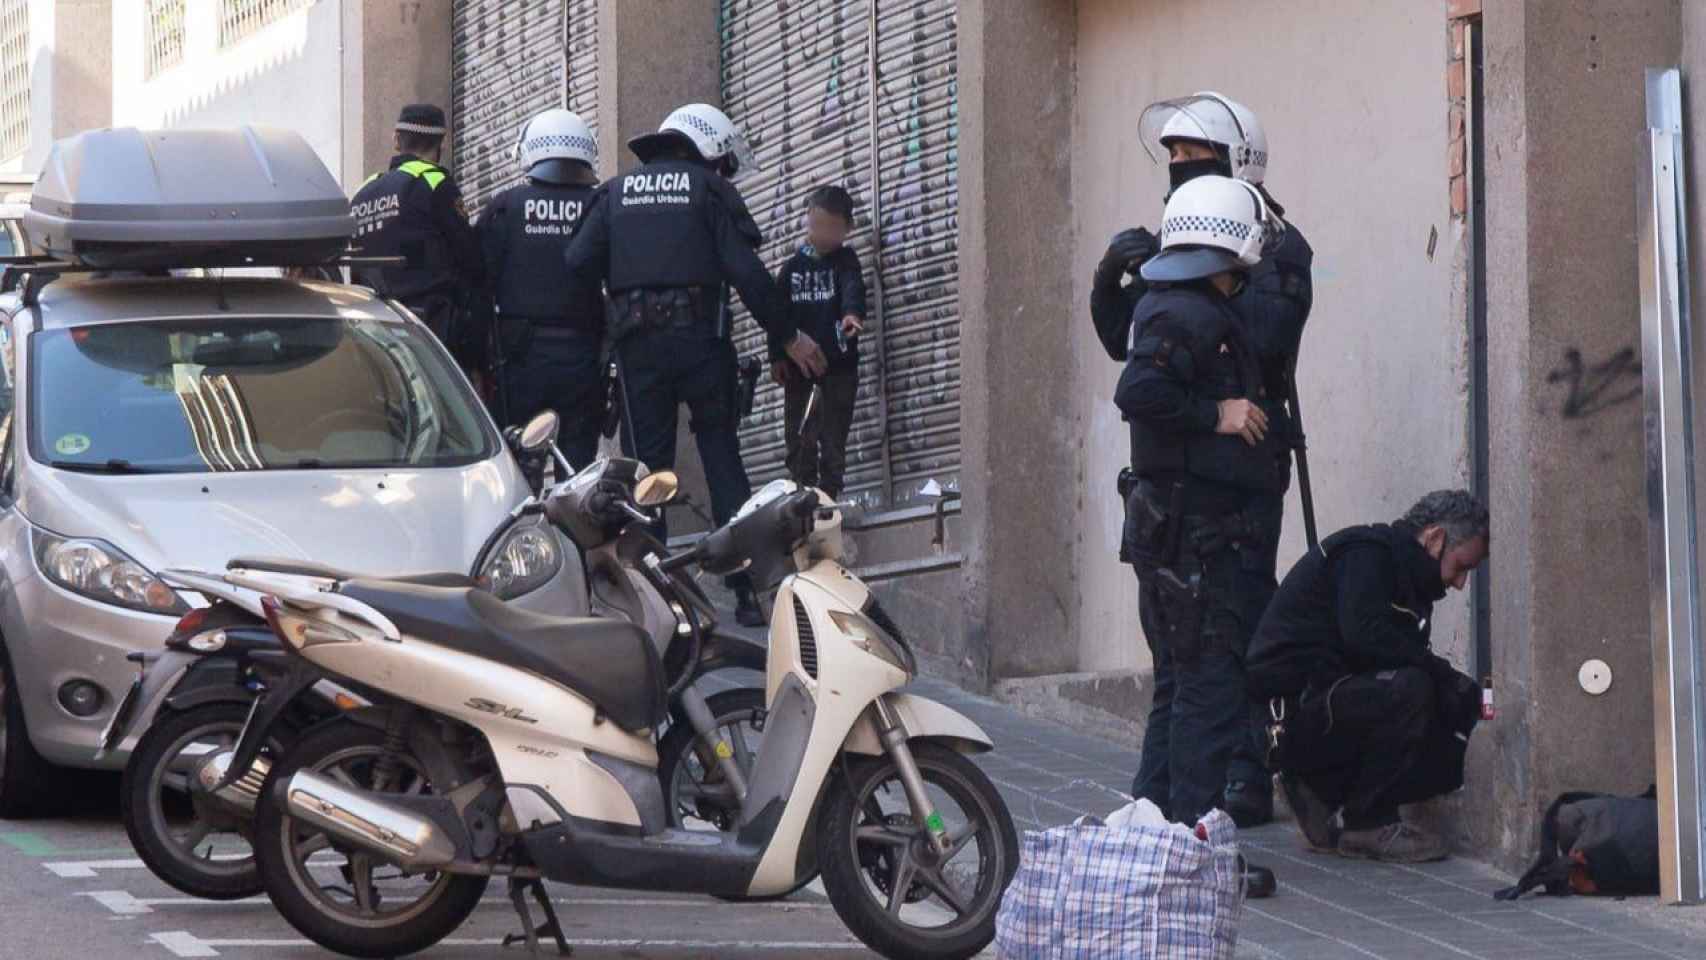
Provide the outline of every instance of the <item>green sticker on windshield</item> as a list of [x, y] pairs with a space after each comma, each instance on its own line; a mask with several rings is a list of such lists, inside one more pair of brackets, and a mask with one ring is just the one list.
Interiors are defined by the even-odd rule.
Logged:
[[61, 436], [55, 443], [55, 452], [64, 456], [74, 456], [86, 452], [92, 445], [90, 438], [86, 435], [78, 433], [70, 433]]

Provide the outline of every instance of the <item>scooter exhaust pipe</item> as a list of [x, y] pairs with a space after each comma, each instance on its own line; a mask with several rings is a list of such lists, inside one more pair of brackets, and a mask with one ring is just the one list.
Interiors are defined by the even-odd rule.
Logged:
[[196, 771], [196, 779], [199, 791], [238, 811], [245, 817], [252, 817], [259, 798], [260, 791], [270, 770], [270, 762], [265, 756], [257, 756], [246, 774], [225, 787], [216, 789], [225, 776], [235, 755], [233, 750], [222, 750], [210, 756], [200, 764]]
[[294, 774], [283, 788], [289, 815], [409, 870], [435, 869], [448, 865], [455, 859], [456, 845], [428, 817], [388, 803], [368, 791], [352, 788], [326, 777], [304, 770]]

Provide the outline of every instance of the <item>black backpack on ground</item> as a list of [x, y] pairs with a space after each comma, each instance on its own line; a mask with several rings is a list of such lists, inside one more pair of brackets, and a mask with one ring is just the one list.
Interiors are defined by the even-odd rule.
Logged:
[[1657, 895], [1660, 890], [1658, 815], [1655, 785], [1636, 798], [1585, 792], [1566, 792], [1551, 804], [1541, 825], [1541, 853], [1516, 886], [1495, 892], [1495, 899], [1514, 900], [1535, 887], [1544, 887], [1547, 894]]

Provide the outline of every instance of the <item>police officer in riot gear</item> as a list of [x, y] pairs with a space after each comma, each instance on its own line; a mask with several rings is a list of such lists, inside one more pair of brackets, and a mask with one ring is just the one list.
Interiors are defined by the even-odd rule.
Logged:
[[434, 331], [465, 369], [478, 369], [483, 341], [468, 318], [472, 295], [480, 286], [483, 271], [478, 246], [468, 221], [459, 186], [439, 162], [446, 130], [444, 110], [428, 103], [404, 106], [395, 127], [395, 154], [387, 170], [370, 176], [351, 201], [351, 211], [357, 222], [355, 243], [366, 256], [408, 257], [408, 265], [357, 268], [354, 280], [404, 304]]
[[[767, 335], [809, 376], [820, 376], [827, 367], [821, 347], [790, 323], [781, 294], [756, 252], [761, 236], [739, 193], [728, 181], [748, 159], [744, 138], [722, 110], [696, 103], [672, 112], [656, 133], [636, 137], [629, 146], [643, 165], [599, 187], [566, 256], [571, 285], [588, 289], [603, 281], [610, 299], [609, 324], [627, 404], [626, 441], [636, 456], [654, 470], [674, 465], [679, 404], [688, 405], [717, 523], [725, 523], [751, 494], [737, 439], [737, 362], [729, 331], [726, 287], [733, 286]], [[749, 580], [739, 575], [729, 581], [738, 599], [737, 618], [744, 625], [763, 625], [763, 617]]]
[[[1243, 326], [1243, 336], [1255, 355], [1271, 405], [1272, 432], [1299, 449], [1303, 439], [1290, 410], [1278, 401], [1295, 405], [1293, 374], [1303, 330], [1312, 305], [1312, 249], [1296, 226], [1286, 222], [1267, 242], [1262, 260], [1250, 269], [1246, 284], [1230, 304]], [[1167, 157], [1170, 188], [1174, 190], [1206, 174], [1232, 177], [1254, 185], [1277, 220], [1286, 214], [1264, 186], [1268, 154], [1265, 134], [1253, 111], [1219, 94], [1208, 92], [1151, 105], [1140, 119], [1140, 135], [1153, 158]], [[1117, 233], [1099, 264], [1092, 282], [1091, 313], [1098, 337], [1111, 358], [1124, 362], [1130, 341], [1135, 307], [1147, 288], [1140, 266], [1159, 249], [1157, 238], [1141, 227]], [[1242, 828], [1258, 825], [1272, 818], [1272, 786], [1262, 761], [1263, 718], [1252, 712], [1250, 737], [1234, 753], [1221, 804]], [[1275, 577], [1281, 513], [1274, 513], [1271, 525], [1254, 535], [1246, 558], [1266, 571], [1249, 604], [1259, 613], [1278, 585]], [[1285, 461], [1285, 487], [1290, 487], [1290, 457]]]
[[1274, 430], [1280, 404], [1266, 389], [1258, 354], [1245, 335], [1245, 324], [1233, 307], [1277, 222], [1257, 189], [1246, 182], [1210, 175], [1193, 179], [1173, 192], [1163, 216], [1159, 252], [1141, 267], [1147, 290], [1135, 308], [1133, 334], [1115, 400], [1131, 429], [1134, 484], [1129, 488], [1121, 558], [1134, 565], [1140, 584], [1140, 619], [1154, 659], [1155, 692], [1133, 794], [1154, 801], [1171, 819], [1189, 823], [1221, 802], [1232, 752], [1249, 736], [1250, 717], [1241, 658], [1265, 603], [1270, 548], [1260, 539], [1279, 522], [1286, 473], [1287, 444]]
[[571, 288], [561, 282], [561, 266], [573, 234], [596, 184], [597, 145], [587, 124], [575, 113], [561, 108], [541, 112], [525, 125], [515, 147], [516, 154], [526, 180], [494, 196], [476, 225], [495, 311], [492, 365], [496, 376], [497, 409], [507, 425], [523, 424], [545, 408], [555, 410], [561, 418], [559, 442], [571, 463], [579, 468], [596, 457], [604, 405], [601, 355], [605, 301], [596, 287]]

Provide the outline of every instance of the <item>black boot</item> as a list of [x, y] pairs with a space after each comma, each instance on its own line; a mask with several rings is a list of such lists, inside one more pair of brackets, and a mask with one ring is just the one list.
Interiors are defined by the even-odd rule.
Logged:
[[1273, 821], [1273, 800], [1271, 784], [1266, 782], [1256, 783], [1245, 781], [1234, 781], [1227, 785], [1224, 791], [1222, 807], [1239, 829], [1250, 829]]
[[761, 628], [767, 625], [766, 617], [759, 603], [755, 592], [749, 588], [737, 590], [736, 596], [737, 600], [735, 615], [737, 623], [744, 627], [753, 628]]

